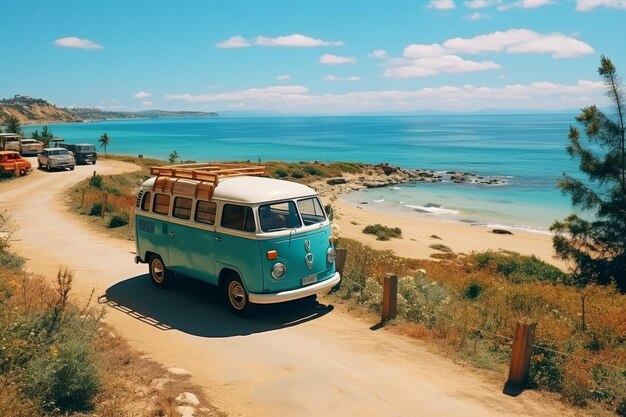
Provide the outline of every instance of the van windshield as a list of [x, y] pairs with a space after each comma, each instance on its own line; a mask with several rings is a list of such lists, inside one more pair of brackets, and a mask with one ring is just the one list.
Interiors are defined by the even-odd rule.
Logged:
[[295, 203], [292, 201], [263, 205], [259, 207], [259, 220], [262, 232], [268, 232], [290, 228], [298, 228], [302, 225], [297, 212]]
[[326, 220], [326, 217], [324, 211], [320, 202], [317, 197], [310, 197], [302, 200], [298, 200], [298, 208], [302, 217], [305, 226], [320, 223]]
[[95, 146], [91, 145], [81, 145], [83, 146], [78, 146], [76, 147], [77, 151], [84, 152], [91, 152], [95, 151]]

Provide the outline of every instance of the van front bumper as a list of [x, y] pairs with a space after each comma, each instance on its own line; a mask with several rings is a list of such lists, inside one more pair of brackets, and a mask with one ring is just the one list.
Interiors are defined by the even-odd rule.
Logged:
[[249, 302], [256, 304], [271, 304], [284, 302], [303, 298], [323, 291], [327, 291], [339, 283], [341, 278], [339, 273], [337, 271], [332, 277], [324, 281], [311, 285], [293, 290], [276, 293], [267, 294], [249, 293]]

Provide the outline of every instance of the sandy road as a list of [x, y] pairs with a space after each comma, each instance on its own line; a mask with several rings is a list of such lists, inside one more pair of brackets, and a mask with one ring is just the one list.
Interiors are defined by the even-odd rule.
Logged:
[[97, 166], [78, 166], [74, 172], [48, 172], [37, 170], [27, 177], [0, 184], [0, 208], [7, 208], [19, 229], [15, 234], [14, 249], [28, 258], [28, 268], [51, 277], [61, 265], [68, 265], [77, 272], [76, 296], [85, 297], [94, 287], [100, 303], [108, 306], [107, 319], [136, 347], [164, 365], [186, 368], [192, 373], [194, 381], [204, 387], [213, 404], [231, 416], [482, 416], [545, 416], [570, 415], [558, 402], [550, 402], [535, 392], [526, 392], [514, 399], [501, 393], [502, 385], [489, 382], [471, 370], [429, 352], [418, 344], [382, 330], [372, 331], [369, 324], [342, 312], [330, 305], [285, 305], [262, 309], [254, 319], [244, 320], [231, 316], [217, 301], [216, 292], [210, 287], [188, 280], [167, 292], [152, 287], [146, 274], [147, 266], [133, 264], [134, 243], [111, 238], [92, 230], [78, 219], [68, 213], [62, 201], [61, 191], [89, 175], [95, 170], [102, 174], [133, 170], [133, 165], [112, 161], [99, 161]]

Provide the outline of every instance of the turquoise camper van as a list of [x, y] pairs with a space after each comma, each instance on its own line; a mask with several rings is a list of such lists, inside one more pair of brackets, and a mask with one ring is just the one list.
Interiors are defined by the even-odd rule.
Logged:
[[335, 269], [335, 253], [329, 220], [315, 191], [305, 185], [263, 177], [265, 169], [259, 166], [226, 164], [184, 164], [151, 168], [152, 177], [142, 184], [138, 194], [135, 211], [136, 262], [147, 263], [152, 282], [158, 287], [165, 288], [180, 274], [218, 286], [227, 304], [234, 313], [245, 315], [257, 304], [278, 303], [307, 297], [330, 289], [341, 281]]

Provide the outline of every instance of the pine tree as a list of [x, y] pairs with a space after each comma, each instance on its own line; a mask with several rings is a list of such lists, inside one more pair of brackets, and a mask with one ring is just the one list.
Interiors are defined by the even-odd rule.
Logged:
[[580, 171], [587, 176], [587, 181], [564, 174], [557, 184], [563, 193], [570, 195], [573, 207], [580, 209], [578, 214], [572, 214], [562, 221], [554, 223], [550, 228], [554, 233], [553, 244], [558, 257], [573, 263], [573, 276], [577, 283], [583, 285], [591, 283], [608, 284], [614, 281], [622, 292], [626, 292], [626, 180], [624, 100], [623, 85], [611, 60], [602, 55], [598, 71], [605, 83], [613, 114], [605, 114], [594, 105], [584, 108], [576, 119], [584, 128], [584, 137], [576, 127], [570, 126], [567, 153], [574, 159], [578, 159]]

